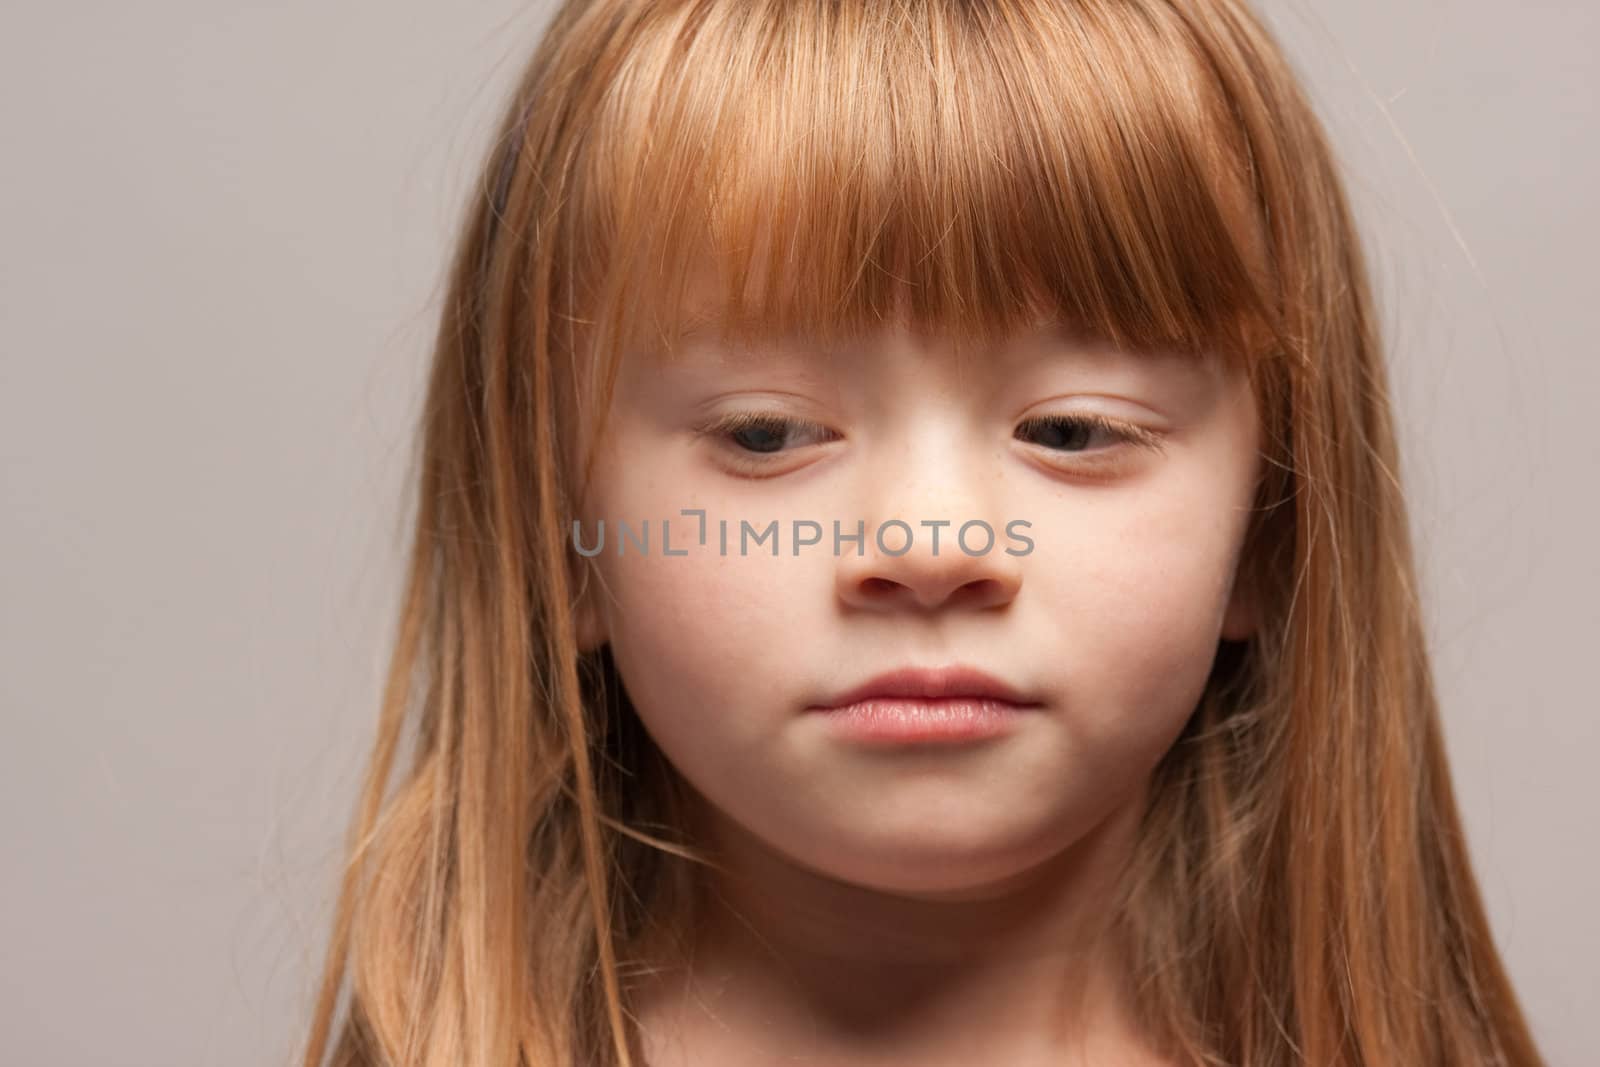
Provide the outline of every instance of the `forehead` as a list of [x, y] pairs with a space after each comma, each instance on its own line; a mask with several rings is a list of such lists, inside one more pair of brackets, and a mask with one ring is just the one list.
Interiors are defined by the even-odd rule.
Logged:
[[[1213, 372], [1226, 355], [1207, 346], [1120, 343], [1047, 300], [1033, 299], [1003, 315], [973, 294], [918, 319], [908, 286], [896, 291], [879, 312], [841, 321], [836, 317], [783, 314], [769, 298], [786, 287], [765, 290], [748, 274], [742, 274], [712, 256], [687, 258], [678, 284], [645, 293], [619, 325], [624, 338], [617, 371], [643, 389], [670, 382], [675, 369], [696, 378], [763, 369], [779, 370], [786, 379], [821, 386], [888, 367], [937, 369], [958, 379], [1004, 376], [1054, 368], [1127, 377], [1128, 384], [1150, 378], [1196, 377], [1193, 371]], [[733, 278], [744, 278], [743, 294], [727, 284]], [[953, 307], [957, 321], [944, 321]]]
[[726, 361], [769, 355], [811, 355], [826, 358], [908, 344], [925, 351], [992, 352], [1042, 344], [1083, 348], [1110, 346], [1087, 328], [1049, 309], [1023, 317], [1009, 330], [975, 337], [969, 321], [963, 329], [914, 320], [906, 295], [900, 294], [890, 311], [874, 325], [849, 331], [830, 321], [781, 324], [757, 312], [741, 321], [736, 314], [706, 298], [706, 283], [698, 279], [689, 286], [685, 301], [669, 312], [650, 348], [669, 360], [681, 356]]
[[999, 338], [963, 346], [952, 336], [930, 329], [915, 330], [900, 321], [872, 333], [834, 338], [801, 331], [758, 330], [744, 335], [728, 334], [722, 319], [700, 309], [684, 314], [674, 339], [666, 345], [646, 347], [655, 366], [734, 367], [778, 363], [820, 371], [846, 370], [894, 352], [926, 360], [948, 360], [967, 366], [1005, 367], [1023, 360], [1051, 358], [1086, 364], [1131, 363], [1199, 367], [1211, 362], [1206, 353], [1189, 353], [1170, 348], [1137, 350], [1122, 347], [1057, 317], [1042, 317]]

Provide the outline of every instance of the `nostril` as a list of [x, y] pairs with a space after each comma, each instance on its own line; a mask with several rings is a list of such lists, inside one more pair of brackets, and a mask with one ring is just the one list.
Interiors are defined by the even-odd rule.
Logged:
[[1004, 592], [1004, 584], [998, 580], [986, 578], [964, 583], [951, 594], [951, 600], [958, 604], [979, 605], [986, 605], [1006, 599]]
[[967, 583], [956, 590], [955, 596], [962, 599], [973, 600], [986, 599], [996, 594], [999, 590], [999, 582], [993, 579], [979, 579]]
[[[993, 579], [976, 579], [963, 583], [934, 600], [940, 603], [967, 604], [985, 603], [1001, 594], [1002, 583]], [[859, 587], [862, 595], [874, 599], [883, 599], [898, 595], [905, 595], [911, 593], [912, 587], [898, 581], [881, 577], [868, 577], [862, 580]]]

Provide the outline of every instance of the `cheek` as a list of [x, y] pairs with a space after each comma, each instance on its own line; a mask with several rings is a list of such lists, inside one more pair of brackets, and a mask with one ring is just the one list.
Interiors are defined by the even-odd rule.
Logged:
[[707, 548], [694, 544], [696, 521], [690, 518], [680, 539], [678, 521], [671, 524], [674, 546], [689, 548], [688, 556], [633, 555], [612, 558], [601, 565], [615, 600], [610, 605], [608, 623], [613, 655], [642, 721], [667, 752], [715, 750], [719, 756], [735, 757], [781, 725], [781, 717], [753, 714], [752, 704], [779, 694], [800, 703], [809, 679], [789, 675], [799, 666], [792, 651], [800, 639], [798, 614], [791, 607], [802, 602], [806, 590], [827, 582], [815, 558], [732, 554], [717, 555], [715, 525], [709, 527]]
[[[788, 522], [785, 509], [755, 507], [686, 458], [664, 459], [660, 443], [619, 433], [601, 458], [595, 516], [588, 527], [591, 544], [599, 516], [606, 517], [606, 547], [594, 561], [608, 591], [603, 609], [612, 655], [640, 719], [668, 755], [739, 757], [779, 731], [788, 717], [770, 711], [798, 710], [817, 678], [807, 672], [813, 665], [794, 653], [807, 631], [817, 627], [818, 591], [832, 589], [832, 559], [814, 550], [791, 556], [786, 538], [775, 558], [770, 543], [751, 542], [741, 556], [739, 517], [747, 517], [758, 530], [773, 518]], [[635, 538], [645, 518], [649, 523], [648, 551], [641, 555], [634, 539], [618, 554], [617, 516], [627, 516]], [[663, 518], [674, 555], [663, 552]], [[649, 457], [649, 461], [623, 462], [623, 457]], [[703, 519], [683, 509], [702, 509]], [[718, 520], [726, 522], [725, 544]]]
[[1118, 522], [1110, 519], [1058, 542], [1059, 561], [1036, 569], [1033, 578], [1046, 586], [1038, 591], [1059, 623], [1054, 629], [1063, 665], [1064, 700], [1075, 728], [1092, 741], [1128, 745], [1145, 762], [1153, 762], [1178, 733], [1198, 702], [1216, 654], [1238, 533], [1232, 519], [1205, 520], [1206, 509], [1175, 507], [1153, 515], [1148, 506]]

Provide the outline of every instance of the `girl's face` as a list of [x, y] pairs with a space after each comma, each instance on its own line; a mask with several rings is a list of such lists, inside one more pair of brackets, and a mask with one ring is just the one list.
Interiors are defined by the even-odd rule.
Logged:
[[[1172, 354], [1126, 354], [1043, 331], [958, 363], [947, 346], [899, 331], [831, 353], [774, 343], [753, 352], [718, 351], [713, 340], [691, 341], [673, 365], [641, 352], [626, 356], [582, 517], [582, 547], [592, 552], [604, 519], [604, 549], [594, 560], [604, 587], [578, 614], [581, 645], [606, 641], [643, 725], [713, 813], [788, 861], [851, 884], [904, 893], [952, 894], [1020, 875], [1065, 849], [1142, 795], [1146, 780], [1197, 704], [1221, 637], [1244, 638], [1253, 629], [1253, 608], [1233, 580], [1258, 475], [1257, 411], [1244, 374]], [[1036, 702], [1005, 735], [971, 743], [886, 746], [841, 737], [815, 707], [889, 669], [961, 665], [989, 672]], [[1157, 448], [1061, 418], [1101, 415], [1160, 444]], [[704, 432], [734, 415], [762, 415], [758, 425]], [[619, 519], [633, 532], [619, 555]]]

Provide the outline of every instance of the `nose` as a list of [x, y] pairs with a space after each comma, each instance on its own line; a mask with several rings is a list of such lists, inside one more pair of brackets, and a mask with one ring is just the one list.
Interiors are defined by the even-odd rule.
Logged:
[[987, 610], [1002, 607], [1018, 596], [1023, 568], [1007, 522], [1023, 516], [996, 517], [994, 505], [1005, 498], [1003, 473], [992, 465], [993, 452], [965, 432], [970, 426], [963, 413], [950, 414], [950, 404], [960, 405], [971, 392], [961, 384], [960, 368], [938, 360], [892, 358], [910, 350], [898, 340], [884, 346], [885, 361], [871, 364], [889, 374], [899, 371], [904, 375], [881, 390], [905, 420], [889, 420], [897, 435], [864, 465], [871, 478], [858, 484], [859, 500], [873, 501], [860, 521], [837, 524], [842, 535], [861, 533], [859, 542], [845, 543], [836, 535], [835, 587], [840, 602], [863, 611]]
[[836, 569], [836, 590], [842, 602], [859, 609], [881, 611], [983, 610], [1011, 603], [1021, 587], [1021, 565], [1014, 546], [1006, 540], [1005, 523], [976, 519], [969, 515], [940, 520], [904, 518], [879, 522], [865, 521], [863, 526], [844, 530], [847, 535], [862, 531], [859, 556], [852, 542], [842, 545]]

